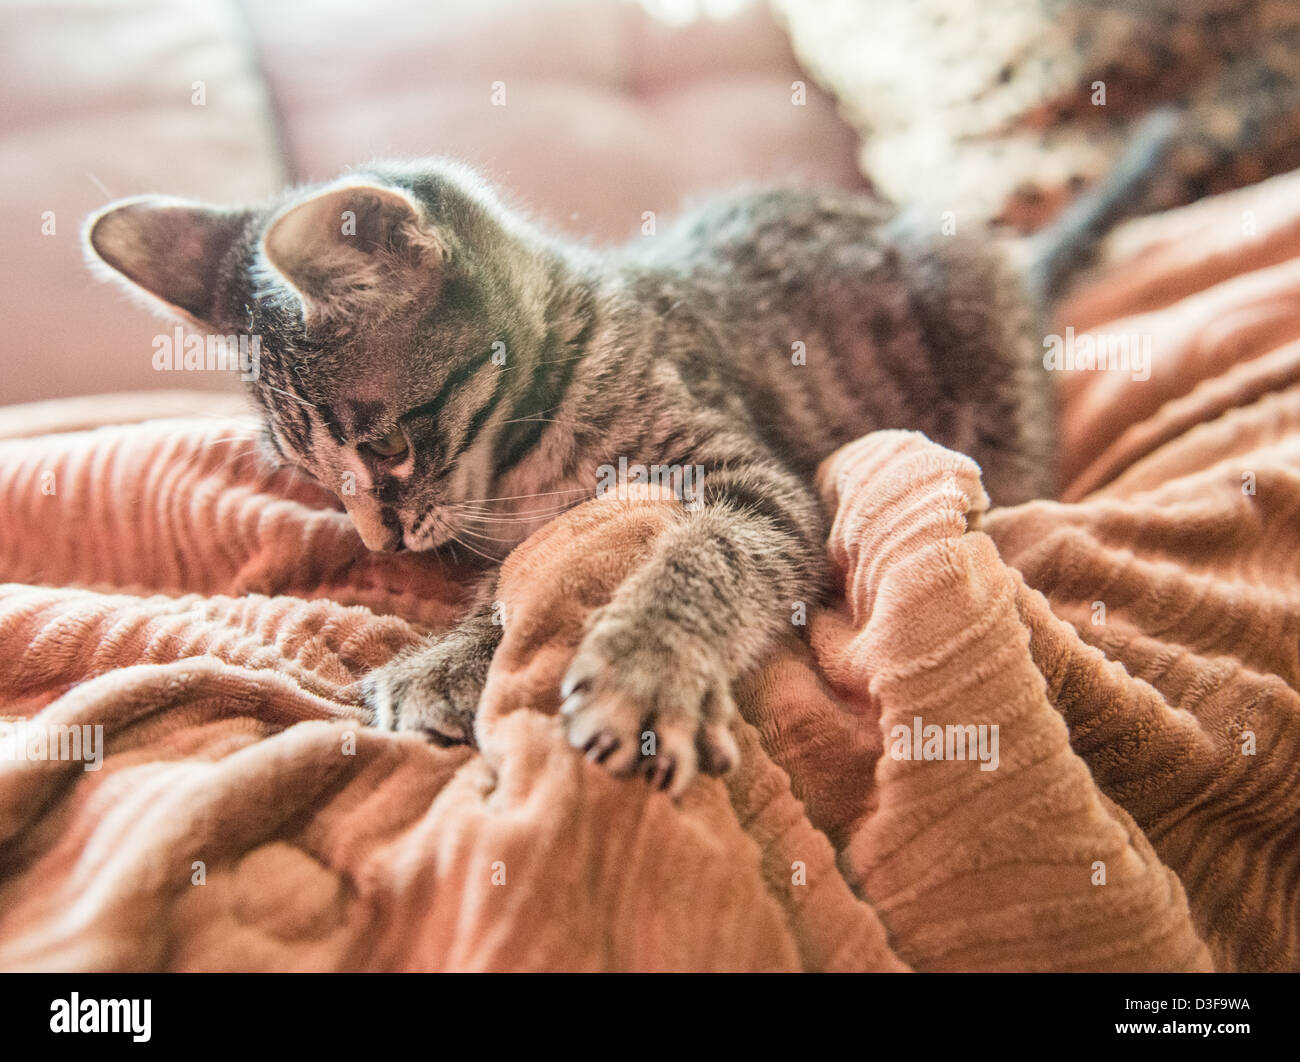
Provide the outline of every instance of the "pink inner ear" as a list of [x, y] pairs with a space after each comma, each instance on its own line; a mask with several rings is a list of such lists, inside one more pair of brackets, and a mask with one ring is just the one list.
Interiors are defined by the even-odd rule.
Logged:
[[326, 313], [342, 309], [341, 301], [353, 307], [360, 298], [414, 285], [416, 277], [402, 277], [395, 271], [404, 263], [413, 273], [442, 259], [441, 245], [423, 226], [417, 206], [401, 192], [375, 185], [350, 185], [326, 190], [285, 210], [270, 224], [262, 247], [267, 261], [299, 295], [309, 313]]
[[200, 323], [210, 314], [214, 280], [222, 259], [248, 219], [245, 213], [160, 197], [146, 197], [111, 206], [87, 224], [86, 243], [95, 256], [141, 292], [162, 303], [169, 312]]

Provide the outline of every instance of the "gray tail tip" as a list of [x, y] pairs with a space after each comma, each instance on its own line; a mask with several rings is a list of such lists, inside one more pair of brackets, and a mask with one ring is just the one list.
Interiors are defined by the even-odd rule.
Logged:
[[1118, 223], [1139, 213], [1142, 199], [1154, 180], [1160, 176], [1172, 142], [1182, 124], [1182, 108], [1171, 105], [1154, 110], [1139, 121], [1118, 159], [1096, 186], [1069, 205], [1051, 225], [1031, 237], [1030, 263], [1024, 280], [1031, 296], [1044, 308], [1061, 297], [1075, 275], [1092, 264], [1101, 239]]

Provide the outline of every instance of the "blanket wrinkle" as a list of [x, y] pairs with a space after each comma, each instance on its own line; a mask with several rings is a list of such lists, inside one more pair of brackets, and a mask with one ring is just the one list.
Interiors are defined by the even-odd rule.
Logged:
[[87, 677], [121, 669], [123, 660], [157, 664], [196, 658], [215, 658], [253, 672], [264, 670], [287, 675], [306, 692], [328, 697], [354, 681], [355, 674], [375, 666], [419, 640], [409, 625], [391, 617], [376, 617], [357, 607], [338, 610], [323, 602], [252, 595], [242, 598], [200, 596], [132, 598], [128, 596], [17, 586], [0, 598], [0, 655], [9, 665], [8, 687], [18, 695], [52, 698]]
[[404, 617], [432, 630], [449, 627], [464, 606], [457, 567], [440, 556], [373, 554], [364, 549], [337, 501], [319, 485], [291, 470], [265, 467], [257, 451], [254, 424], [246, 419], [182, 421], [161, 418], [134, 425], [119, 425], [43, 437], [38, 447], [29, 439], [0, 440], [0, 502], [23, 518], [0, 538], [4, 575], [15, 582], [160, 593], [257, 594], [321, 598], [391, 610], [396, 606]]
[[[1070, 482], [1062, 494], [1062, 500], [1071, 502], [1111, 488], [1134, 463], [1187, 432], [1198, 430], [1230, 411], [1262, 402], [1274, 392], [1284, 392], [1300, 372], [1300, 343], [1291, 343], [1244, 365], [1229, 375], [1201, 382], [1187, 395], [1168, 401], [1156, 416], [1127, 428]], [[1288, 402], [1269, 399], [1283, 417], [1293, 408]], [[1235, 444], [1239, 441], [1235, 429], [1226, 443]]]
[[1061, 316], [1082, 332], [1129, 315], [1163, 309], [1183, 299], [1239, 276], [1292, 260], [1300, 243], [1300, 216], [1294, 206], [1300, 195], [1300, 172], [1292, 172], [1176, 210], [1133, 221], [1111, 235], [1107, 242], [1105, 283], [1088, 285], [1071, 294]]
[[[1070, 728], [1077, 753], [1087, 761], [1100, 788], [1131, 811], [1161, 857], [1183, 880], [1198, 929], [1214, 953], [1216, 969], [1295, 969], [1296, 927], [1293, 892], [1297, 871], [1296, 805], [1300, 798], [1300, 782], [1296, 780], [1297, 710], [1294, 692], [1261, 691], [1241, 682], [1219, 687], [1201, 680], [1185, 703], [1166, 699], [1147, 682], [1131, 676], [1125, 662], [1107, 660], [1099, 650], [1079, 645], [1075, 627], [1056, 619], [1042, 596], [1026, 588], [1019, 597], [1022, 614], [1031, 628], [1035, 659], [1056, 690], [1057, 706]], [[1242, 754], [1240, 737], [1247, 729], [1255, 736], [1260, 752], [1254, 757]]]
[[[1128, 341], [1130, 350], [1150, 345], [1149, 379], [1140, 379], [1140, 364], [1127, 371], [1065, 373], [1063, 389], [1068, 410], [1061, 424], [1063, 447], [1062, 474], [1067, 480], [1082, 471], [1079, 461], [1087, 457], [1084, 439], [1114, 435], [1134, 416], [1150, 417], [1168, 400], [1184, 396], [1200, 381], [1219, 375], [1233, 365], [1248, 362], [1300, 337], [1300, 259], [1228, 281], [1156, 314], [1132, 316], [1106, 324], [1090, 333], [1098, 338], [1098, 357], [1117, 340]], [[1072, 327], [1067, 316], [1056, 327]]]
[[[749, 722], [741, 727], [742, 765], [725, 782], [706, 781], [695, 788], [711, 795], [710, 813], [743, 828], [742, 836], [716, 854], [721, 866], [750, 867], [770, 895], [777, 897], [806, 964], [818, 969], [904, 969], [903, 964], [890, 952], [877, 917], [854, 896], [835, 867], [834, 848], [815, 828], [791, 790], [790, 777], [768, 758], [752, 728], [824, 739], [827, 730], [800, 724], [811, 708], [823, 721], [830, 713], [825, 703], [802, 701], [790, 714], [766, 712], [756, 690], [772, 683], [773, 672], [792, 671], [812, 679], [805, 652], [790, 644], [738, 692], [742, 713]], [[502, 717], [521, 709], [556, 711], [560, 680], [581, 636], [587, 614], [604, 602], [649, 552], [655, 539], [684, 516], [678, 503], [672, 498], [630, 504], [619, 501], [595, 501], [538, 533], [504, 564], [499, 595], [508, 620], [485, 694], [478, 729], [485, 759], [506, 764], [511, 760], [499, 743], [498, 730]], [[806, 755], [803, 737], [772, 736], [781, 760]], [[601, 788], [620, 792], [620, 785], [597, 766], [581, 761], [583, 772]], [[573, 758], [557, 721], [549, 733], [557, 758]], [[740, 905], [731, 911], [727, 933], [738, 932], [733, 919], [748, 917]], [[715, 824], [703, 829], [690, 820], [696, 834], [727, 835]], [[653, 846], [662, 827], [645, 834], [645, 842]], [[665, 804], [660, 795], [651, 795], [649, 807]]]
[[[1069, 748], [1068, 731], [1047, 698], [1042, 676], [1028, 653], [1028, 636], [1015, 609], [1015, 584], [986, 535], [968, 531], [966, 515], [987, 505], [973, 463], [910, 433], [879, 432], [850, 445], [828, 462], [822, 477], [835, 483], [832, 496], [837, 514], [870, 513], [869, 534], [832, 533], [832, 556], [851, 569], [845, 581], [873, 606], [858, 639], [862, 662], [882, 711], [880, 728], [911, 730], [914, 718], [937, 725], [998, 726], [1003, 750], [998, 770], [983, 772], [969, 761], [882, 758], [876, 771], [881, 803], [846, 850], [852, 881], [881, 912], [905, 960], [924, 969], [967, 968], [973, 957], [959, 941], [975, 927], [981, 940], [980, 969], [1130, 968], [1140, 962], [1135, 946], [1163, 956], [1170, 968], [1208, 968], [1208, 955], [1191, 927], [1180, 887], [1145, 844], [1134, 845], [1135, 826], [1096, 792], [1087, 769]], [[898, 453], [921, 450], [923, 474], [899, 471]], [[892, 566], [878, 559], [898, 537], [913, 547]], [[1087, 884], [1098, 860], [1108, 867], [1106, 888]], [[1058, 939], [1070, 940], [1070, 956], [1056, 953]], [[1032, 828], [1044, 820], [1054, 823], [1050, 832]], [[946, 489], [934, 489], [937, 475], [947, 477]], [[895, 460], [880, 460], [873, 451], [887, 451]], [[1034, 929], [1054, 925], [1047, 939]]]
[[[736, 687], [741, 764], [724, 779], [702, 779], [676, 804], [638, 779], [614, 779], [569, 748], [557, 710], [558, 684], [590, 617], [685, 512], [668, 497], [592, 500], [545, 526], [506, 559], [497, 591], [506, 624], [479, 714], [479, 748], [443, 748], [365, 727], [358, 680], [422, 636], [452, 624], [467, 602], [467, 572], [430, 555], [368, 555], [332, 497], [303, 476], [261, 465], [250, 419], [185, 393], [79, 399], [0, 411], [0, 739], [103, 727], [103, 762], [0, 756], [0, 969], [28, 970], [1300, 970], [1300, 657], [1300, 331], [1294, 326], [1300, 288], [1300, 174], [1133, 225], [1106, 274], [1062, 315], [1100, 335], [1140, 326], [1158, 339], [1153, 374], [1060, 373], [1067, 475], [1060, 498], [991, 510], [975, 464], [909, 431], [877, 431], [831, 455], [818, 473], [838, 590]], [[916, 727], [953, 735], [930, 759]], [[1234, 240], [1244, 211], [1255, 212], [1258, 236]]]
[[[1166, 862], [1183, 878], [1201, 933], [1229, 968], [1290, 968], [1295, 966], [1293, 897], [1299, 836], [1300, 779], [1295, 772], [1300, 714], [1295, 648], [1300, 642], [1300, 584], [1293, 566], [1276, 562], [1295, 553], [1300, 480], [1293, 472], [1300, 454], [1289, 436], [1255, 452], [1261, 468], [1274, 470], [1266, 488], [1247, 501], [1235, 469], [1218, 461], [1218, 448], [1191, 432], [1176, 444], [1180, 467], [1209, 466], [1158, 487], [1158, 497], [1129, 498], [1122, 508], [1104, 498], [1075, 506], [1068, 551], [1061, 548], [1059, 528], [1043, 528], [1043, 513], [995, 514], [992, 531], [1004, 556], [1069, 624], [1045, 628], [1041, 614], [1035, 618], [1036, 657], [1066, 636], [1079, 657], [1061, 686], [1077, 713], [1066, 712], [1073, 733], [1099, 727], [1085, 754], [1100, 785], [1132, 812]], [[1217, 513], [1212, 534], [1171, 533], [1166, 525], [1179, 503]], [[1081, 679], [1096, 679], [1101, 661], [1112, 661], [1099, 688]], [[1125, 546], [1138, 544], [1153, 560], [1144, 564]], [[1065, 665], [1040, 659], [1045, 675]], [[1000, 535], [1004, 523], [1022, 523], [1013, 534]], [[1093, 621], [1099, 601], [1105, 609], [1103, 623]], [[1194, 740], [1186, 733], [1189, 718], [1199, 731]], [[1227, 417], [1250, 420], [1251, 409]], [[1049, 606], [1034, 602], [1039, 615]]]
[[1104, 487], [1069, 505], [1067, 522], [1043, 505], [993, 514], [989, 527], [1004, 558], [1024, 576], [1021, 607], [1032, 628], [1035, 659], [1060, 690], [1059, 705], [1099, 785], [1127, 808], [1186, 887], [1198, 930], [1214, 952], [1219, 969], [1293, 969], [1297, 966], [1294, 890], [1300, 856], [1300, 779], [1296, 771], [1300, 715], [1300, 576], [1291, 562], [1300, 546], [1300, 450], [1295, 429], [1300, 409], [1295, 344], [1277, 351], [1270, 366], [1242, 366], [1244, 405], [1224, 409], [1233, 387], [1205, 388], [1156, 416], [1186, 425], [1200, 406], [1206, 422], [1175, 433], [1158, 424], [1147, 437], [1167, 437], [1158, 445], [1121, 438], [1111, 467], [1123, 470]]

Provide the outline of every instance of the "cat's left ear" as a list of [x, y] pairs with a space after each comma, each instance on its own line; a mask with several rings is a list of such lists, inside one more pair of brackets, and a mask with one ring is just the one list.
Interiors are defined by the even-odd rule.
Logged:
[[352, 180], [329, 187], [285, 208], [269, 222], [261, 248], [266, 262], [301, 299], [307, 320], [358, 311], [370, 299], [381, 302], [429, 288], [440, 281], [447, 252], [438, 238], [425, 223], [418, 205], [404, 191], [362, 180]]
[[222, 261], [249, 221], [249, 212], [215, 207], [191, 201], [159, 196], [143, 196], [114, 202], [88, 219], [83, 230], [84, 244], [92, 265], [108, 265], [115, 279], [126, 282], [131, 289], [144, 294], [170, 314], [200, 324], [209, 322]]

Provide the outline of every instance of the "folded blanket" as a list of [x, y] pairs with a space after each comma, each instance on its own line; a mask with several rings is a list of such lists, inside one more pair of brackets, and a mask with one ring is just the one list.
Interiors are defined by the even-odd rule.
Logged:
[[673, 499], [593, 500], [547, 526], [508, 557], [498, 591], [508, 620], [481, 707], [480, 749], [442, 748], [364, 727], [357, 680], [426, 631], [447, 627], [464, 605], [464, 574], [436, 555], [368, 555], [334, 500], [314, 483], [257, 462], [250, 421], [151, 399], [152, 412], [186, 415], [129, 423], [136, 399], [115, 399], [98, 428], [86, 403], [0, 412], [0, 702], [0, 930], [0, 968], [102, 970], [402, 969], [1245, 970], [1300, 968], [1295, 892], [1300, 851], [1300, 574], [1293, 563], [1300, 533], [1300, 346], [1255, 311], [1296, 298], [1300, 208], [1273, 226], [1288, 254], [1240, 245], [1237, 259], [1205, 233], [1240, 216], [1244, 204], [1286, 204], [1273, 184], [1163, 219], [1106, 281], [1063, 314], [1100, 332], [1140, 313], [1157, 336], [1150, 379], [1063, 372], [1068, 482], [1061, 499], [990, 512], [975, 464], [910, 432], [876, 432], [837, 452], [819, 473], [841, 592], [737, 691], [742, 765], [724, 779], [699, 779], [677, 805], [638, 779], [617, 780], [572, 752], [556, 715], [559, 681], [589, 615], [681, 512]]

